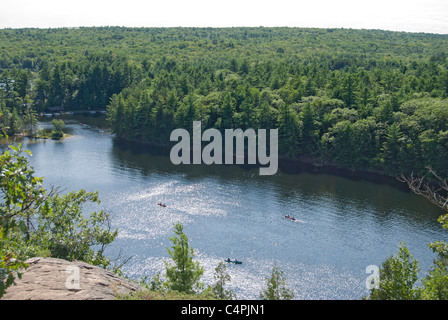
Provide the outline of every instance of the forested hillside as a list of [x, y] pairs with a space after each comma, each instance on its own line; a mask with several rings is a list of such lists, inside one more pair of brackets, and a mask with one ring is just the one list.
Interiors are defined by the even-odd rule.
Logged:
[[193, 120], [201, 120], [204, 128], [279, 128], [279, 154], [289, 158], [308, 158], [315, 162], [334, 163], [347, 168], [384, 171], [392, 175], [426, 174], [428, 165], [442, 177], [448, 177], [448, 35], [419, 34], [370, 30], [279, 28], [136, 28], [104, 27], [71, 29], [0, 29], [0, 103], [3, 125], [11, 135], [33, 120], [34, 114], [53, 106], [63, 106], [66, 110], [107, 109], [113, 131], [122, 138], [150, 143], [168, 145], [170, 132], [177, 127], [190, 128]]

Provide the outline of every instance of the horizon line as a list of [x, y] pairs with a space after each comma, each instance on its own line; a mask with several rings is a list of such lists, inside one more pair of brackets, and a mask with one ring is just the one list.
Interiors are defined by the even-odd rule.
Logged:
[[355, 27], [335, 27], [329, 26], [325, 27], [299, 26], [280, 26], [282, 25], [274, 26], [265, 26], [261, 25], [257, 26], [240, 25], [228, 26], [180, 26], [182, 25], [174, 26], [137, 26], [115, 25], [81, 25], [77, 26], [52, 26], [44, 27], [40, 26], [0, 27], [0, 30], [38, 29], [42, 30], [57, 29], [70, 29], [93, 28], [118, 28], [141, 29], [221, 29], [244, 28], [262, 28], [279, 29], [283, 28], [298, 29], [329, 29], [344, 30], [367, 31], [379, 31], [400, 33], [419, 34], [448, 35], [448, 33], [442, 33], [434, 31], [416, 31], [398, 30], [377, 28]]

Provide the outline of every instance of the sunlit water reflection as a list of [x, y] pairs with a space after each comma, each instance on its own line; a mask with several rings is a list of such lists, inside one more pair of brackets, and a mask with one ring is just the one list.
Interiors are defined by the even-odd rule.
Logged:
[[[436, 218], [443, 212], [421, 198], [388, 185], [361, 180], [357, 181], [335, 175], [307, 173], [289, 174], [281, 171], [274, 177], [259, 177], [257, 169], [247, 169], [234, 166], [174, 166], [166, 156], [144, 146], [117, 142], [105, 127], [85, 125], [79, 119], [68, 124], [72, 137], [62, 142], [23, 140], [25, 147], [33, 152], [32, 163], [38, 175], [45, 177], [46, 185], [61, 185], [63, 192], [84, 188], [90, 191], [98, 190], [102, 201], [101, 206], [111, 215], [113, 226], [119, 228], [119, 236], [106, 252], [113, 258], [119, 255], [132, 258], [122, 269], [130, 278], [151, 277], [164, 269], [164, 260], [168, 259], [167, 247], [171, 246], [172, 227], [174, 222], [181, 222], [199, 261], [206, 271], [202, 280], [207, 284], [213, 283], [213, 271], [220, 261], [228, 257], [243, 260], [243, 265], [229, 264], [227, 269], [233, 281], [229, 285], [240, 299], [257, 299], [275, 262], [282, 269], [297, 299], [358, 299], [368, 293], [365, 284], [367, 276], [365, 269], [370, 265], [380, 265], [387, 257], [396, 252], [401, 241], [405, 242], [424, 270], [428, 270], [434, 256], [427, 246], [432, 241], [448, 239]], [[285, 218], [287, 214], [296, 217], [295, 222]], [[167, 207], [157, 206], [158, 202], [166, 203]]]

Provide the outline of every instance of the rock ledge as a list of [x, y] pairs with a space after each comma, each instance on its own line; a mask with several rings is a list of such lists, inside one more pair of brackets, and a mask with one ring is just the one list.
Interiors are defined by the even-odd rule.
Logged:
[[117, 294], [127, 294], [141, 289], [137, 284], [118, 276], [112, 272], [80, 261], [76, 261], [72, 262], [61, 259], [36, 257], [27, 260], [26, 262], [29, 266], [22, 275], [22, 279], [16, 279], [16, 284], [8, 288], [6, 293], [1, 300], [113, 300]]

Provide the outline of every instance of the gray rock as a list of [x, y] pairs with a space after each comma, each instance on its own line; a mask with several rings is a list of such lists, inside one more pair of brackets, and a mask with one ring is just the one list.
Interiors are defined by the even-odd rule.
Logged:
[[141, 289], [137, 284], [118, 276], [112, 272], [80, 261], [76, 261], [72, 262], [61, 259], [36, 257], [27, 260], [28, 267], [24, 272], [21, 279], [16, 279], [16, 284], [8, 288], [1, 300], [111, 300], [115, 298], [117, 294], [125, 294], [137, 291]]

